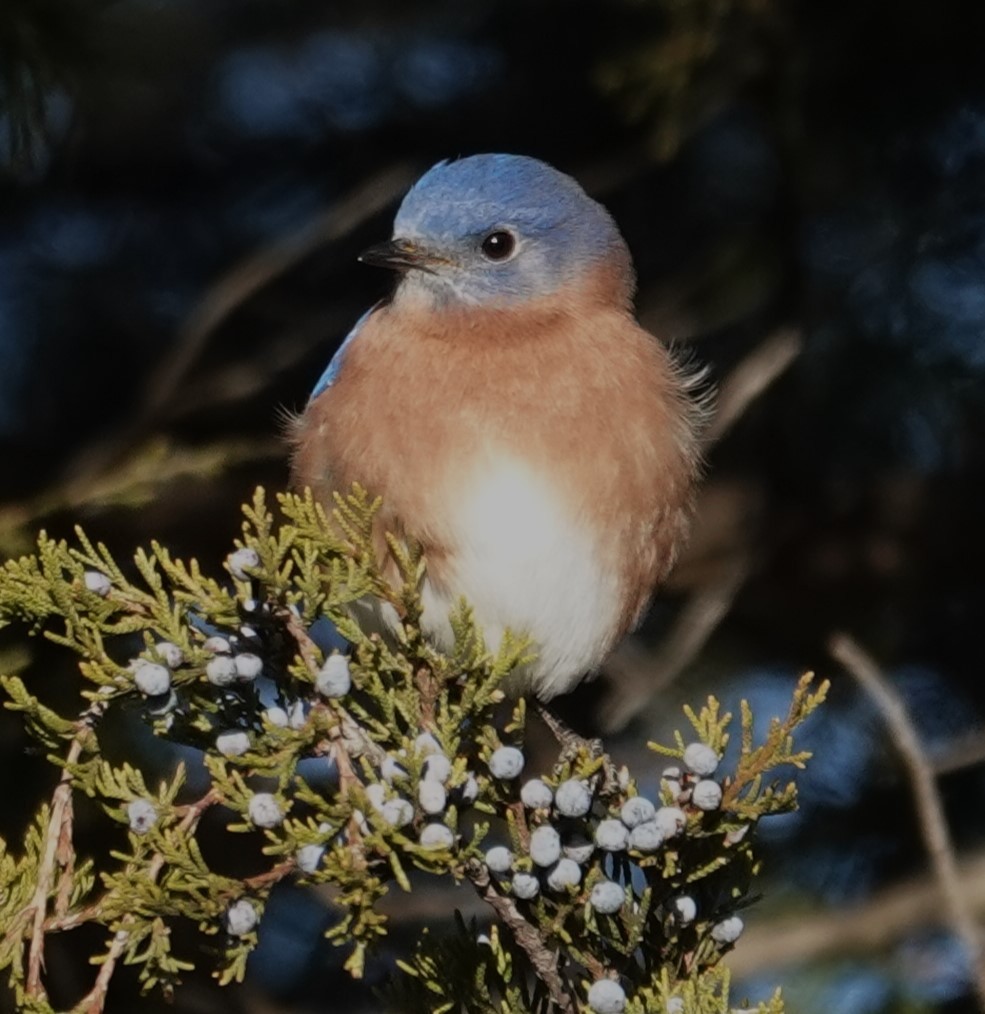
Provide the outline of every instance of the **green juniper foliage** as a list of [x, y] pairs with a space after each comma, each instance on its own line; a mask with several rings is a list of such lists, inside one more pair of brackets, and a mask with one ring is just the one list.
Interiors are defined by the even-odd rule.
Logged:
[[[339, 917], [327, 935], [347, 952], [346, 969], [357, 978], [388, 925], [377, 903], [390, 890], [414, 891], [420, 871], [469, 883], [488, 905], [490, 919], [425, 940], [399, 963], [399, 979], [383, 997], [388, 1009], [418, 1011], [670, 1011], [723, 1014], [733, 1008], [722, 958], [743, 930], [740, 912], [758, 869], [752, 830], [759, 819], [795, 807], [794, 786], [774, 779], [774, 769], [807, 761], [791, 744], [793, 730], [822, 702], [826, 688], [801, 679], [786, 718], [774, 720], [764, 743], [754, 744], [752, 714], [742, 706], [740, 756], [733, 774], [717, 772], [733, 723], [714, 700], [686, 715], [690, 727], [671, 747], [651, 746], [666, 759], [659, 800], [643, 800], [631, 775], [590, 745], [560, 730], [558, 763], [536, 781], [522, 769], [526, 704], [508, 699], [499, 686], [531, 653], [528, 643], [508, 635], [495, 655], [487, 651], [465, 603], [453, 618], [455, 649], [441, 654], [421, 636], [419, 591], [425, 564], [416, 548], [388, 540], [399, 570], [399, 588], [383, 581], [373, 547], [372, 526], [379, 504], [357, 487], [328, 515], [310, 496], [280, 495], [276, 521], [262, 490], [256, 492], [222, 581], [157, 545], [136, 554], [132, 581], [107, 549], [78, 532], [75, 545], [39, 536], [37, 554], [7, 561], [0, 572], [0, 625], [21, 624], [76, 655], [81, 681], [78, 713], [58, 714], [19, 676], [2, 677], [8, 708], [16, 710], [62, 772], [50, 800], [41, 805], [20, 849], [0, 850], [0, 959], [21, 1010], [52, 1011], [43, 980], [47, 937], [93, 923], [108, 934], [92, 988], [72, 1010], [101, 1011], [118, 964], [137, 965], [144, 988], [174, 989], [197, 955], [175, 953], [171, 930], [184, 921], [211, 938], [219, 983], [242, 979], [271, 889], [286, 879], [330, 886]], [[192, 793], [181, 765], [162, 784], [152, 784], [134, 763], [111, 763], [102, 755], [101, 726], [109, 712], [136, 704], [159, 737], [201, 749], [209, 784]], [[93, 863], [73, 846], [73, 803], [84, 792], [124, 829], [126, 845]], [[255, 853], [255, 874], [233, 877], [204, 859], [198, 835], [203, 817], [212, 810], [226, 817], [225, 834], [242, 836], [229, 850]], [[375, 597], [400, 618], [392, 638], [365, 633], [353, 619], [352, 606]], [[324, 653], [311, 629], [326, 615], [352, 645], [350, 657]], [[333, 785], [309, 784], [298, 765], [315, 756], [332, 762]], [[781, 1012], [779, 996], [757, 1010]]]

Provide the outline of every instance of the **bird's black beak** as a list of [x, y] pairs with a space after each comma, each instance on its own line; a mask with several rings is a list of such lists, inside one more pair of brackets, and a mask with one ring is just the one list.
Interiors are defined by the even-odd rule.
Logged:
[[369, 265], [382, 267], [402, 272], [413, 269], [422, 270], [433, 274], [433, 265], [441, 260], [424, 248], [407, 239], [395, 238], [372, 246], [359, 255], [358, 260]]

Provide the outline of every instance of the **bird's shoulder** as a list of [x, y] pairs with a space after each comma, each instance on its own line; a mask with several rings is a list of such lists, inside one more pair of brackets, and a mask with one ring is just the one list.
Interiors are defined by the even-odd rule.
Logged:
[[341, 372], [348, 354], [353, 344], [364, 332], [369, 321], [385, 304], [385, 300], [380, 300], [363, 313], [341, 343], [313, 389], [309, 400], [313, 400], [336, 382]]

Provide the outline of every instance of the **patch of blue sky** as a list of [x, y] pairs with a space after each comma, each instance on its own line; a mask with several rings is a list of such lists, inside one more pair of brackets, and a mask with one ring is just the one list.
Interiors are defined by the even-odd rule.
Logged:
[[964, 251], [951, 257], [930, 257], [919, 259], [909, 275], [908, 286], [923, 325], [920, 329], [925, 337], [926, 354], [934, 359], [955, 358], [969, 368], [980, 369], [985, 367], [985, 249]]
[[733, 997], [747, 999], [752, 1003], [765, 1002], [773, 995], [778, 981], [782, 982], [787, 1009], [802, 1014], [884, 1014], [894, 995], [892, 976], [877, 968], [856, 961], [844, 961], [820, 973], [815, 966], [805, 966], [802, 970], [787, 968], [742, 979], [735, 983]]
[[985, 159], [985, 100], [977, 107], [972, 103], [964, 104], [947, 114], [939, 125], [930, 134], [927, 140], [927, 150], [934, 166], [945, 176], [956, 175], [975, 162]]
[[957, 1000], [967, 992], [970, 980], [970, 963], [963, 945], [952, 935], [944, 931], [913, 934], [897, 948], [893, 963], [900, 979], [903, 993], [912, 1002], [942, 1004]]
[[392, 40], [365, 33], [341, 30], [318, 31], [295, 47], [244, 47], [229, 55], [216, 71], [215, 112], [239, 134], [261, 138], [317, 138], [327, 131], [358, 132], [373, 128], [392, 116], [403, 100], [428, 109], [448, 105], [490, 84], [501, 66], [501, 56], [490, 47], [455, 38], [423, 36]]
[[320, 212], [324, 210], [329, 201], [324, 186], [298, 173], [286, 173], [273, 178], [266, 178], [244, 184], [228, 195], [228, 202], [223, 207], [222, 212], [227, 227], [244, 240], [254, 242], [279, 236], [306, 225]]
[[419, 38], [397, 55], [394, 68], [395, 81], [399, 90], [413, 103], [424, 108], [440, 107], [467, 97], [488, 85], [501, 72], [502, 56], [490, 47], [455, 38]]
[[[875, 751], [871, 713], [862, 708], [847, 709], [835, 703], [828, 703], [812, 716], [795, 735], [795, 747], [815, 753], [804, 772], [796, 772], [793, 768], [779, 770], [782, 778], [796, 777], [802, 796], [802, 810], [783, 818], [771, 818], [762, 825], [763, 831], [777, 834], [782, 827], [791, 833], [803, 818], [806, 808], [814, 804], [847, 809], [857, 802]], [[771, 719], [786, 714], [797, 673], [777, 667], [763, 667], [740, 673], [731, 684], [722, 706], [738, 716], [740, 699], [748, 700], [754, 716], [754, 742], [762, 742], [766, 737]], [[737, 734], [732, 739], [725, 758], [725, 767], [733, 766], [740, 746]]]
[[[744, 211], [756, 211], [768, 207], [777, 197], [780, 175], [780, 167], [775, 148], [764, 123], [752, 110], [741, 106], [729, 109], [712, 120], [694, 139], [686, 150], [685, 157], [694, 170], [693, 186], [701, 195], [701, 210], [722, 214], [740, 214]], [[723, 166], [729, 167], [727, 172], [722, 171]]]
[[244, 47], [228, 55], [218, 68], [217, 99], [219, 113], [237, 131], [246, 135], [267, 138], [287, 138], [308, 133], [310, 128], [306, 114], [298, 100], [298, 90], [292, 62], [286, 55], [266, 47]]
[[392, 93], [387, 79], [382, 48], [376, 41], [356, 33], [339, 31], [327, 31], [314, 34], [300, 48], [296, 65], [298, 97], [313, 122], [344, 131], [360, 131], [374, 127], [385, 119], [392, 107]]
[[55, 200], [39, 207], [29, 227], [28, 243], [32, 250], [50, 265], [67, 270], [81, 270], [97, 266], [111, 259], [119, 250], [126, 228], [126, 209], [96, 208], [81, 202]]
[[[261, 984], [264, 989], [276, 995], [287, 994], [297, 987], [316, 960], [323, 960], [323, 934], [333, 921], [332, 913], [319, 898], [310, 890], [293, 886], [282, 886], [272, 892], [265, 906], [263, 928], [257, 947], [250, 956], [248, 970], [250, 980]], [[334, 1004], [325, 1009], [337, 1009]]]

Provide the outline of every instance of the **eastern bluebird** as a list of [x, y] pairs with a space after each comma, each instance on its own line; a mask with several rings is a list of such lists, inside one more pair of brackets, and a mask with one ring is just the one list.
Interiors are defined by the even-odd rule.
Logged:
[[547, 701], [595, 670], [619, 638], [640, 620], [655, 587], [671, 567], [688, 528], [699, 459], [697, 432], [701, 409], [691, 395], [692, 382], [663, 345], [637, 324], [632, 307], [635, 277], [629, 250], [612, 218], [572, 178], [531, 157], [487, 153], [435, 165], [409, 190], [396, 215], [393, 238], [366, 251], [360, 260], [400, 272], [394, 294], [364, 314], [332, 359], [297, 424], [292, 481], [326, 503], [357, 481], [384, 500], [378, 528], [419, 541], [428, 565], [422, 593], [424, 633], [440, 647], [450, 647], [449, 609], [464, 596], [492, 649], [507, 629], [531, 637], [537, 657], [519, 677], [519, 687]]

